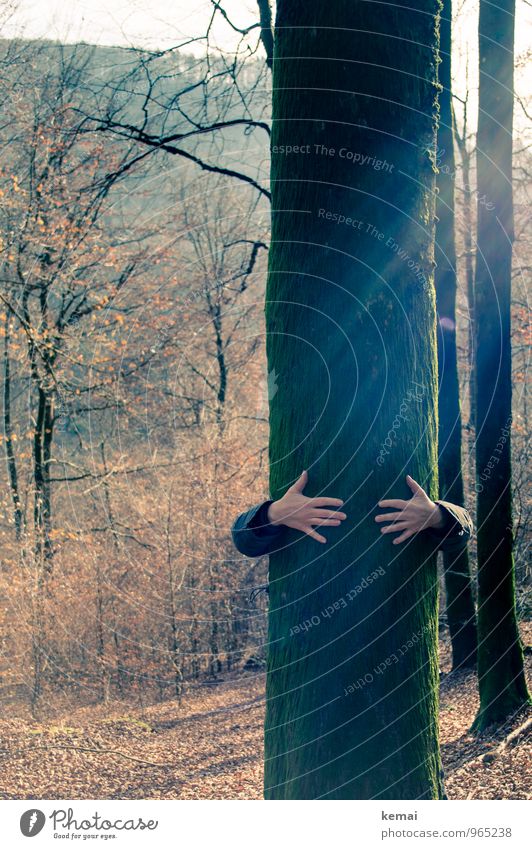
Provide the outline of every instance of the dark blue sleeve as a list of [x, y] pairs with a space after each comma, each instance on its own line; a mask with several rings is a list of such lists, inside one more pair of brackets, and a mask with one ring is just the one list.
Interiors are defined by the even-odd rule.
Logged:
[[267, 516], [268, 508], [272, 501], [268, 500], [253, 507], [238, 516], [233, 525], [231, 531], [234, 544], [240, 553], [250, 557], [259, 557], [269, 553], [275, 548], [283, 532], [283, 526], [270, 525]]
[[446, 501], [437, 500], [435, 503], [439, 505], [443, 510], [446, 518], [446, 523], [444, 527], [439, 529], [431, 528], [426, 531], [437, 543], [436, 549], [451, 554], [458, 554], [462, 549], [466, 547], [473, 533], [473, 524], [469, 513], [465, 508]]

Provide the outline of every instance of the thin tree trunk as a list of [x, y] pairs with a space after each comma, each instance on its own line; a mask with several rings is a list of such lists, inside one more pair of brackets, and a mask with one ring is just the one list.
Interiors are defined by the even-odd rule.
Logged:
[[452, 108], [454, 135], [460, 157], [462, 168], [463, 190], [463, 212], [464, 220], [463, 231], [466, 285], [469, 325], [468, 343], [469, 373], [469, 419], [467, 425], [469, 431], [474, 433], [475, 427], [476, 393], [475, 366], [475, 355], [474, 351], [475, 337], [474, 268], [473, 227], [473, 192], [471, 182], [471, 163], [472, 153], [468, 147], [468, 128], [469, 78], [468, 68], [466, 64], [466, 91], [463, 103], [463, 123], [462, 134], [457, 130], [456, 125], [455, 112]]
[[470, 430], [474, 432], [475, 428], [476, 399], [475, 356], [474, 348], [476, 332], [475, 328], [474, 268], [473, 261], [474, 256], [473, 239], [473, 199], [471, 185], [471, 155], [464, 142], [463, 149], [460, 145], [464, 184], [464, 244], [467, 299], [470, 329], [469, 334], [469, 366], [470, 370], [469, 387], [469, 418], [468, 425]]
[[222, 665], [220, 658], [219, 635], [219, 625], [218, 618], [220, 614], [216, 596], [218, 590], [217, 583], [217, 571], [212, 558], [210, 556], [208, 566], [210, 602], [209, 607], [211, 620], [209, 638], [209, 648], [210, 652], [209, 659], [209, 674], [211, 678], [216, 679], [221, 671]]
[[165, 536], [167, 559], [168, 598], [169, 604], [170, 626], [170, 658], [174, 674], [174, 691], [177, 699], [181, 697], [182, 690], [183, 674], [177, 615], [176, 582], [172, 550], [171, 524], [173, 499], [173, 490], [171, 486], [168, 498], [168, 507], [165, 528]]
[[100, 444], [100, 451], [104, 473], [103, 486], [104, 501], [110, 529], [112, 534], [114, 547], [117, 557], [120, 555], [120, 540], [117, 529], [111, 498], [108, 475], [108, 467], [105, 450], [105, 444], [103, 439]]
[[211, 313], [213, 326], [215, 334], [216, 354], [216, 359], [219, 373], [217, 397], [216, 402], [216, 421], [221, 434], [224, 429], [224, 416], [227, 391], [227, 365], [225, 353], [225, 345], [222, 333], [222, 316], [220, 303], [211, 304], [211, 299], [208, 297], [209, 306]]
[[269, 0], [257, 0], [259, 9], [261, 32], [261, 40], [266, 53], [266, 63], [270, 69], [272, 68], [273, 56], [273, 43], [272, 18], [271, 9]]
[[[435, 280], [438, 320], [439, 414], [438, 445], [440, 497], [464, 507], [464, 492], [461, 451], [462, 431], [456, 341], [456, 294], [457, 290], [454, 187], [455, 169], [453, 126], [451, 103], [451, 28], [452, 6], [451, 0], [443, 0], [442, 16], [440, 26], [440, 53], [439, 78], [442, 88], [440, 95], [440, 121], [438, 131], [438, 154], [436, 246], [435, 250], [436, 260]], [[443, 553], [447, 616], [452, 646], [453, 669], [476, 666], [476, 621], [468, 552], [466, 547], [459, 555]]]
[[523, 657], [516, 616], [513, 535], [511, 460], [512, 392], [511, 353], [511, 284], [513, 227], [512, 160], [514, 0], [503, 0], [497, 4], [480, 0], [479, 37], [480, 76], [479, 81], [479, 113], [477, 142], [478, 224], [475, 288], [477, 406], [476, 458], [477, 480], [478, 592], [478, 659], [480, 708], [474, 724], [475, 730], [482, 730], [492, 722], [501, 721], [529, 700], [523, 668]]
[[278, 390], [270, 401], [270, 488], [275, 499], [307, 468], [310, 474], [306, 494], [341, 496], [348, 518], [340, 528], [326, 528], [327, 546], [287, 528], [283, 544], [270, 557], [270, 592], [265, 739], [265, 796], [269, 799], [430, 799], [443, 797], [438, 741], [437, 558], [428, 536], [419, 533], [401, 547], [379, 532], [375, 520], [380, 498], [410, 498], [404, 475], [409, 473], [437, 498], [437, 375], [434, 281], [435, 121], [438, 2], [416, 2], [401, 6], [367, 3], [278, 0], [273, 73], [272, 234], [266, 304], [268, 371], [276, 373]]
[[37, 716], [43, 689], [43, 679], [45, 671], [46, 655], [45, 644], [46, 640], [45, 627], [44, 600], [46, 577], [42, 562], [36, 559], [34, 565], [34, 582], [32, 602], [32, 656], [33, 672], [31, 698], [31, 710], [33, 717]]
[[100, 680], [100, 701], [106, 704], [109, 700], [111, 683], [110, 670], [106, 655], [105, 626], [105, 602], [103, 590], [103, 578], [102, 576], [99, 556], [96, 559], [96, 627], [97, 647], [98, 669]]
[[53, 557], [53, 548], [51, 538], [51, 496], [49, 478], [49, 465], [53, 432], [53, 402], [40, 384], [37, 388], [37, 411], [33, 442], [34, 483], [35, 488], [34, 499], [34, 522], [36, 539], [35, 546], [36, 557], [38, 561], [43, 560], [49, 572]]
[[189, 673], [192, 679], [196, 680], [200, 677], [201, 665], [199, 658], [201, 648], [199, 636], [198, 610], [197, 603], [197, 594], [196, 590], [198, 583], [194, 570], [191, 570], [189, 581], [190, 597], [190, 628], [189, 632], [190, 654], [190, 658]]
[[22, 531], [23, 519], [19, 490], [17, 468], [14, 446], [11, 411], [11, 372], [9, 351], [10, 331], [10, 313], [6, 312], [4, 328], [4, 385], [3, 398], [4, 428], [7, 464], [9, 481], [13, 506], [13, 512], [16, 540], [20, 540]]
[[[108, 477], [108, 467], [105, 450], [105, 444], [103, 439], [100, 444], [100, 452], [104, 474], [102, 485], [106, 517], [108, 525], [111, 530], [116, 561], [119, 562], [122, 549], [122, 545], [118, 531], [112, 503]], [[115, 678], [119, 694], [123, 693], [125, 680], [124, 671], [121, 660], [121, 643], [117, 629], [116, 595], [113, 593], [108, 596], [106, 607], [111, 611], [107, 618], [107, 626], [111, 631], [115, 657]], [[108, 688], [110, 694], [113, 677], [110, 670], [110, 659], [107, 664], [109, 669], [108, 682]], [[98, 512], [100, 505], [100, 499], [96, 497], [95, 493], [92, 494], [96, 512]]]

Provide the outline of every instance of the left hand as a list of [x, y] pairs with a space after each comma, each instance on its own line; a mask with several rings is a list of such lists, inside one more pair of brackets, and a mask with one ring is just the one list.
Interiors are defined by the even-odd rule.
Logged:
[[392, 543], [397, 544], [403, 542], [417, 532], [431, 527], [435, 528], [442, 527], [445, 522], [444, 514], [440, 507], [431, 500], [421, 486], [411, 476], [407, 474], [406, 481], [414, 496], [410, 500], [390, 499], [379, 501], [377, 506], [387, 508], [397, 508], [398, 512], [378, 514], [375, 518], [375, 522], [388, 522], [392, 523], [381, 528], [381, 533], [402, 532]]

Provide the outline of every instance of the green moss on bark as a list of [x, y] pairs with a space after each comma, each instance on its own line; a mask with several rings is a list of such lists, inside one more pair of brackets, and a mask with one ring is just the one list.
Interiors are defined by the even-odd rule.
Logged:
[[[438, 154], [436, 246], [436, 261], [435, 282], [438, 317], [439, 411], [439, 471], [440, 497], [464, 507], [464, 492], [461, 461], [461, 418], [456, 343], [456, 292], [457, 286], [456, 265], [454, 197], [455, 165], [451, 102], [451, 30], [452, 0], [444, 0], [440, 30], [440, 53], [439, 78], [441, 85], [438, 136]], [[453, 669], [476, 667], [476, 619], [467, 547], [460, 555], [443, 554], [447, 617], [452, 645]]]
[[515, 7], [513, 0], [505, 0], [497, 5], [480, 0], [479, 51], [480, 64], [477, 151], [478, 224], [475, 284], [477, 412], [476, 460], [477, 476], [478, 595], [478, 660], [480, 709], [473, 728], [481, 731], [491, 723], [501, 721], [530, 700], [524, 675], [522, 650], [517, 623], [515, 605], [511, 471], [512, 378], [510, 322], [513, 225], [512, 171], [513, 61], [513, 27]]
[[[275, 499], [307, 468], [309, 473], [308, 495], [331, 494], [344, 498], [348, 520], [339, 528], [327, 528], [327, 547], [290, 530], [285, 545], [270, 557], [270, 598], [265, 739], [265, 797], [269, 799], [442, 798], [437, 720], [437, 571], [432, 543], [422, 533], [403, 546], [393, 546], [390, 535], [380, 535], [374, 519], [379, 498], [411, 496], [404, 479], [408, 472], [437, 498], [437, 386], [435, 300], [433, 281], [436, 30], [437, 2], [409, 4], [409, 9], [354, 2], [325, 3], [279, 0], [277, 10], [273, 76], [272, 191], [272, 235], [266, 303], [268, 368], [276, 370], [278, 390], [270, 403], [270, 489]], [[360, 593], [353, 592], [370, 574], [376, 576]]]

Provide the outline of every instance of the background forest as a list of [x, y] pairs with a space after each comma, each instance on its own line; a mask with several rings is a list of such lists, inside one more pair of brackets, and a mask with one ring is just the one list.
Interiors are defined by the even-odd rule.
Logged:
[[[107, 708], [151, 725], [144, 711], [162, 706], [167, 721], [208, 692], [213, 712], [221, 708], [227, 682], [245, 682], [235, 701], [261, 697], [265, 665], [267, 594], [253, 592], [267, 581], [267, 559], [242, 558], [231, 543], [230, 528], [236, 513], [268, 496], [268, 404], [283, 377], [266, 371], [264, 301], [270, 229], [269, 148], [271, 110], [271, 46], [257, 24], [267, 4], [259, 3], [247, 26], [232, 24], [219, 4], [212, 3], [212, 18], [232, 32], [233, 50], [221, 49], [207, 29], [162, 50], [7, 36], [0, 41], [0, 318], [2, 386], [0, 533], [0, 684], [4, 718], [34, 724], [58, 722], [62, 730], [67, 715], [104, 717]], [[530, 417], [528, 397], [531, 152], [523, 71], [529, 55], [518, 52], [513, 154], [515, 233], [512, 288], [512, 479], [517, 613], [528, 658], [531, 608], [528, 551], [532, 518], [528, 476]], [[457, 92], [453, 100], [455, 170], [453, 174], [458, 282], [456, 320], [465, 503], [474, 518], [480, 471], [475, 469], [473, 335], [476, 222], [476, 77], [465, 45], [456, 46]], [[440, 667], [445, 679], [453, 668], [443, 572], [440, 563]], [[461, 671], [455, 657], [454, 676], [474, 700], [473, 670]], [[231, 796], [253, 797], [252, 778], [234, 782]], [[476, 599], [476, 540], [468, 548], [473, 591]], [[3, 4], [2, 26], [9, 34], [14, 9]], [[186, 794], [206, 795], [190, 781]], [[122, 792], [104, 783], [101, 795]], [[453, 9], [458, 30], [464, 9]]]

